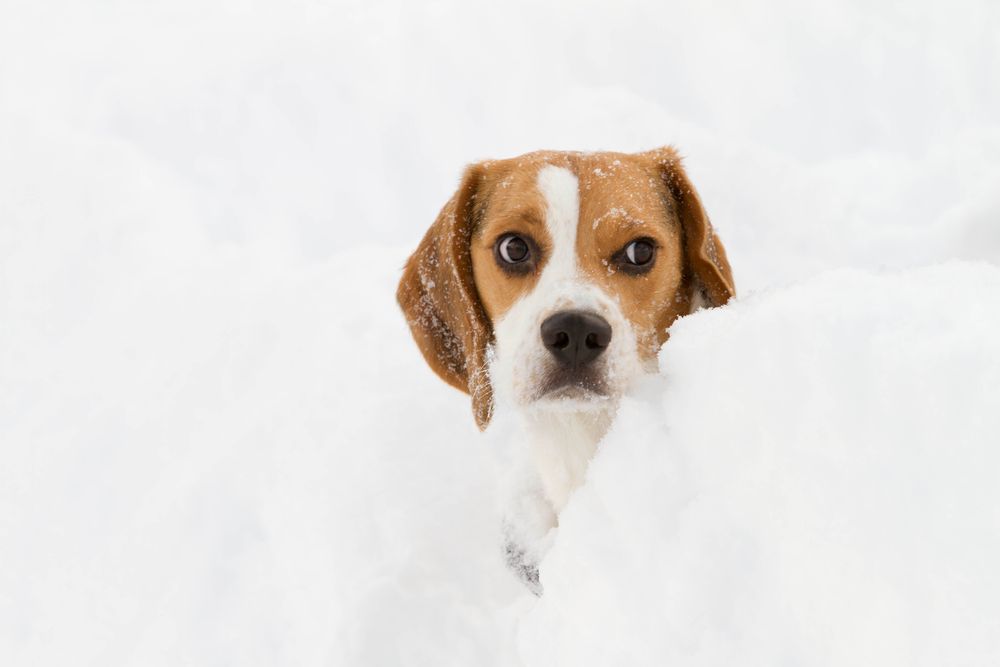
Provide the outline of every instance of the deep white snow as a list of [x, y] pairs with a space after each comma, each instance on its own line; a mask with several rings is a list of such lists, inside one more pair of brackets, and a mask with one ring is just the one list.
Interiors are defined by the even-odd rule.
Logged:
[[[0, 659], [3, 665], [681, 665], [997, 665], [1000, 659], [1000, 310], [1000, 7], [988, 0], [947, 3], [706, 3], [224, 2], [75, 3], [4, 0], [0, 8]], [[735, 304], [680, 320], [661, 356], [664, 371], [630, 396], [563, 519], [542, 571], [545, 596], [530, 596], [502, 566], [493, 479], [507, 424], [478, 434], [466, 399], [426, 369], [393, 302], [399, 268], [457, 182], [463, 163], [541, 148], [638, 150], [676, 142], [729, 251], [741, 297]]]
[[725, 309], [679, 321], [660, 358], [667, 371], [624, 404], [590, 471], [591, 476], [562, 517], [558, 539], [543, 566], [544, 598], [522, 618], [520, 644], [526, 665], [898, 665], [991, 664], [1000, 654], [1000, 491], [997, 486], [1000, 382], [1000, 268], [986, 265], [952, 264], [889, 275], [836, 271], [783, 290], [753, 296]]

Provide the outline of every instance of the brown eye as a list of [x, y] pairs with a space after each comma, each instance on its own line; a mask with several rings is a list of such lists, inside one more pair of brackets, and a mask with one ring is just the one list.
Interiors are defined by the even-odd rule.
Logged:
[[624, 258], [628, 264], [638, 267], [642, 267], [648, 265], [653, 259], [655, 252], [655, 247], [651, 241], [644, 239], [639, 239], [629, 243], [624, 249]]
[[517, 235], [509, 234], [500, 238], [496, 245], [496, 252], [498, 257], [504, 262], [508, 264], [518, 264], [528, 259], [530, 255], [529, 245], [525, 239]]

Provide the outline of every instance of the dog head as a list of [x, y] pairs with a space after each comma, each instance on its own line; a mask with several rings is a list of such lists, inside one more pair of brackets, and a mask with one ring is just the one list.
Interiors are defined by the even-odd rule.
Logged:
[[639, 154], [539, 152], [511, 159], [479, 163], [468, 167], [458, 188], [407, 263], [397, 297], [426, 361], [445, 381], [471, 394], [477, 424], [483, 429], [490, 420], [496, 398], [526, 410], [607, 408], [642, 373], [656, 369], [657, 352], [674, 320], [702, 305], [721, 306], [735, 294], [731, 271], [724, 250], [674, 150], [670, 147]]

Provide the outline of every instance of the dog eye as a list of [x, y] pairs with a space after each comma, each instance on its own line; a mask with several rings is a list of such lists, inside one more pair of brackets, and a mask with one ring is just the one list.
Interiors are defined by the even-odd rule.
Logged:
[[629, 243], [624, 249], [624, 258], [628, 263], [637, 267], [645, 266], [651, 262], [655, 253], [655, 246], [651, 241], [644, 239], [638, 239]]
[[511, 234], [509, 234], [500, 238], [496, 246], [496, 251], [501, 260], [509, 264], [518, 264], [527, 260], [530, 254], [529, 246], [526, 240], [519, 236]]

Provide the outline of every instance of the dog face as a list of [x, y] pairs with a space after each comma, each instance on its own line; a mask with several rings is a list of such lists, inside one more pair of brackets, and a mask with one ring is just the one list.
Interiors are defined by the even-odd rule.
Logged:
[[521, 409], [596, 409], [606, 407], [641, 373], [655, 369], [658, 348], [666, 341], [669, 324], [701, 303], [720, 306], [735, 294], [731, 272], [723, 250], [673, 148], [638, 154], [543, 152], [470, 166], [458, 189], [407, 264], [397, 297], [427, 361], [443, 379], [471, 394], [478, 424], [484, 428], [493, 412], [494, 396]]

